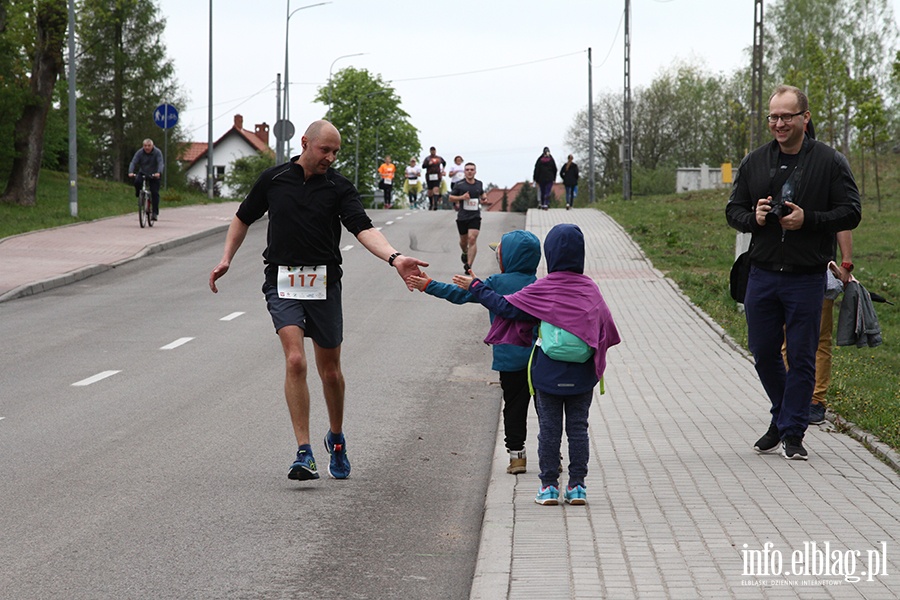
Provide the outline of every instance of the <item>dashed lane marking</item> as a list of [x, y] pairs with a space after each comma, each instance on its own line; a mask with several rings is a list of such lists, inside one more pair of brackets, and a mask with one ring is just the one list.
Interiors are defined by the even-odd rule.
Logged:
[[388, 221], [384, 224], [387, 225], [391, 225], [395, 222], [393, 221]]
[[193, 337], [182, 337], [160, 348], [160, 350], [169, 350], [177, 348], [185, 344], [194, 339]]
[[107, 370], [109, 371], [104, 371], [93, 376], [71, 384], [72, 386], [76, 386], [81, 387], [90, 385], [112, 376], [121, 372], [121, 370]]
[[342, 252], [346, 252], [350, 250], [355, 246], [352, 245], [348, 245], [342, 248], [341, 249]]
[[242, 315], [246, 313], [245, 312], [239, 311], [238, 312], [234, 312], [221, 318], [220, 321], [229, 321], [233, 320]]

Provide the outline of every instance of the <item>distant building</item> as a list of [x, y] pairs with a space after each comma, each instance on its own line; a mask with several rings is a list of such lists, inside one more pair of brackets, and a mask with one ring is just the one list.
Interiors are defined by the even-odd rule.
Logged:
[[[265, 123], [255, 125], [255, 131], [244, 130], [243, 125], [243, 117], [239, 114], [234, 116], [234, 126], [213, 143], [213, 157], [216, 181], [221, 182], [235, 160], [256, 153], [266, 153], [274, 156], [273, 150], [269, 147], [269, 126]], [[179, 158], [185, 169], [187, 180], [196, 179], [205, 182], [207, 177], [207, 158], [208, 142], [191, 142], [185, 146]], [[222, 195], [228, 197], [232, 195], [232, 191], [223, 183], [221, 189]]]
[[706, 189], [710, 189], [730, 187], [731, 182], [730, 163], [724, 165], [727, 177], [723, 177], [723, 168], [712, 168], [704, 164], [697, 168], [693, 168], [681, 167], [676, 170], [676, 192], [694, 191]]
[[[493, 188], [485, 194], [486, 200], [482, 210], [490, 212], [499, 212], [503, 210], [502, 199], [505, 191], [507, 198], [507, 204], [506, 211], [509, 212], [516, 197], [519, 193], [523, 186], [532, 187], [532, 182], [520, 182], [515, 184], [510, 188]], [[561, 183], [554, 183], [552, 191], [560, 205], [564, 207], [565, 197], [565, 186]]]

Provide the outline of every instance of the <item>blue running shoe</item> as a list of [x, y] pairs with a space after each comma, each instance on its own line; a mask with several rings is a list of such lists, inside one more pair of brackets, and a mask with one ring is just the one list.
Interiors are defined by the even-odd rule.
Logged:
[[573, 489], [572, 487], [566, 489], [564, 496], [565, 502], [572, 505], [586, 505], [586, 491], [584, 487], [580, 485], [576, 485]]
[[288, 478], [294, 480], [307, 480], [318, 479], [319, 475], [317, 471], [316, 463], [311, 450], [311, 448], [308, 444], [298, 448], [296, 459], [289, 470]]
[[552, 485], [541, 488], [535, 499], [535, 503], [542, 505], [558, 505], [559, 491], [557, 487]]
[[328, 469], [328, 472], [331, 477], [337, 479], [345, 479], [349, 477], [351, 467], [347, 456], [345, 439], [343, 434], [339, 434], [338, 441], [332, 442], [332, 434], [330, 430], [325, 437], [324, 441], [326, 449], [331, 456]]

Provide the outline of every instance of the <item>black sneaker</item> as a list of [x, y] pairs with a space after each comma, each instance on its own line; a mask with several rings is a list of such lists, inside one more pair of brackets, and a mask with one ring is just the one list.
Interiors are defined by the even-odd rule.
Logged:
[[775, 424], [770, 424], [769, 428], [765, 434], [755, 443], [754, 448], [758, 453], [766, 453], [771, 452], [777, 449], [781, 440], [779, 434], [778, 430]]
[[464, 274], [467, 275], [471, 275], [471, 267], [468, 263], [464, 263], [463, 268], [464, 266]]
[[785, 437], [782, 443], [782, 453], [785, 458], [791, 460], [808, 460], [808, 454], [802, 443], [802, 438], [798, 437]]
[[825, 406], [820, 403], [810, 403], [809, 419], [809, 423], [816, 425], [821, 424], [825, 422]]

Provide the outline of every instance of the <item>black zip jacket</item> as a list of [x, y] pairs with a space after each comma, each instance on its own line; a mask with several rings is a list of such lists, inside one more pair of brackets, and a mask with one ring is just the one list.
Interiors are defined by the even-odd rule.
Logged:
[[756, 222], [755, 209], [758, 200], [770, 196], [775, 197], [781, 190], [772, 190], [774, 175], [778, 168], [779, 146], [775, 140], [753, 151], [742, 160], [736, 172], [730, 198], [726, 207], [726, 216], [729, 225], [739, 231], [752, 233], [751, 264], [767, 270], [803, 273], [824, 272], [828, 262], [834, 258], [834, 233], [854, 229], [861, 220], [861, 204], [858, 190], [847, 159], [835, 149], [805, 136], [800, 156], [801, 173], [795, 189], [793, 202], [804, 210], [804, 222], [800, 230], [786, 231], [776, 222], [768, 222], [762, 227]]
[[324, 175], [315, 175], [306, 180], [301, 166], [295, 162], [298, 157], [292, 157], [291, 162], [270, 168], [262, 173], [235, 215], [248, 226], [268, 212], [268, 224], [267, 247], [263, 254], [268, 282], [272, 283], [278, 266], [302, 266], [327, 265], [329, 278], [339, 278], [342, 259], [340, 248], [341, 224], [354, 236], [373, 225], [365, 211], [358, 193], [352, 183], [331, 167]]

